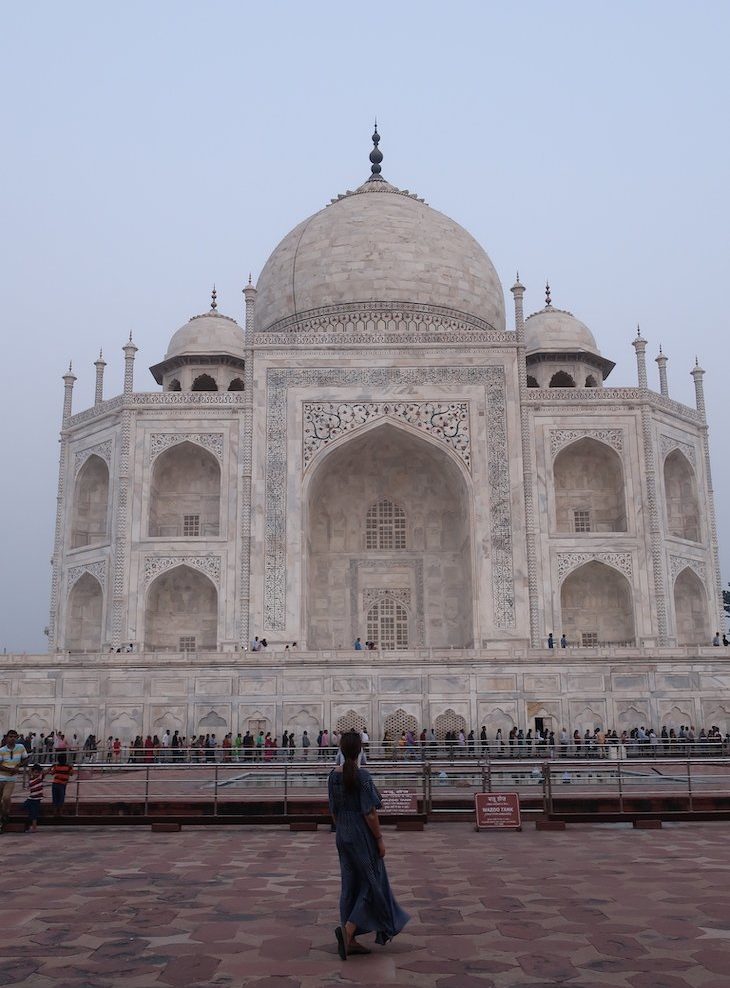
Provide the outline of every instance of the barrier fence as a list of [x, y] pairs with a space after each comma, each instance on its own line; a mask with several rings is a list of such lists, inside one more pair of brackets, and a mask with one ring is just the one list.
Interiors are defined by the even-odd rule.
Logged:
[[[475, 792], [516, 792], [547, 814], [557, 813], [564, 798], [613, 799], [621, 814], [630, 800], [672, 797], [692, 812], [698, 801], [730, 800], [730, 759], [675, 758], [621, 760], [617, 759], [513, 760], [437, 758], [418, 760], [372, 760], [367, 766], [380, 790], [399, 790], [415, 797], [414, 806], [436, 818], [440, 812], [468, 812]], [[77, 765], [67, 789], [65, 813], [79, 814], [83, 806], [103, 803], [134, 804], [146, 815], [162, 812], [161, 803], [206, 804], [213, 815], [233, 812], [236, 804], [279, 803], [285, 816], [303, 805], [325, 802], [332, 761], [298, 762], [170, 762]]]

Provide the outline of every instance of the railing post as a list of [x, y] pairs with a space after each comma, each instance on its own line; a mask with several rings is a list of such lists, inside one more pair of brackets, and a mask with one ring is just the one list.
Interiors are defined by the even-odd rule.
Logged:
[[619, 800], [619, 812], [623, 815], [623, 782], [621, 768], [622, 770], [622, 763], [621, 759], [617, 759], [617, 776]]
[[146, 764], [145, 790], [145, 801], [144, 812], [145, 816], [148, 816], [149, 796], [149, 772], [150, 766]]
[[547, 763], [543, 762], [541, 767], [543, 799], [543, 813], [547, 816], [549, 812], [548, 809], [548, 787], [549, 771], [547, 771]]
[[692, 790], [691, 769], [691, 762], [689, 758], [687, 760], [687, 782], [689, 802], [689, 811], [693, 813], [693, 794]]
[[217, 817], [218, 807], [218, 764], [216, 761], [214, 764], [214, 811], [213, 815]]
[[75, 816], [79, 816], [79, 799], [80, 795], [79, 791], [80, 787], [80, 772], [78, 768], [76, 768], [76, 782], [75, 805]]
[[284, 815], [287, 816], [288, 814], [288, 766], [285, 762], [284, 769]]
[[553, 810], [552, 789], [552, 775], [549, 761], [543, 762], [543, 771], [545, 783], [545, 810], [547, 815], [550, 816]]

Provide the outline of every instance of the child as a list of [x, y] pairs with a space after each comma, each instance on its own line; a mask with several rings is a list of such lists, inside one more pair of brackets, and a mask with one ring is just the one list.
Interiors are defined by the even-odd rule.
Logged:
[[41, 814], [41, 804], [43, 792], [43, 783], [44, 777], [42, 768], [40, 764], [36, 763], [31, 766], [28, 781], [28, 798], [26, 799], [25, 806], [28, 816], [28, 823], [27, 830], [31, 833], [35, 833], [37, 829], [37, 823]]
[[70, 778], [73, 773], [73, 768], [67, 762], [67, 757], [65, 752], [59, 752], [56, 761], [52, 767], [52, 774], [53, 778], [52, 787], [52, 799], [54, 815], [59, 816], [65, 801], [66, 787]]

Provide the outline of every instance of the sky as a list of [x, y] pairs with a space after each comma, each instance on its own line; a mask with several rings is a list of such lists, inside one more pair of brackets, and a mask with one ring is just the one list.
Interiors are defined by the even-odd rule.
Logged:
[[638, 323], [649, 344], [650, 385], [658, 389], [655, 358], [660, 342], [668, 356], [671, 397], [693, 406], [692, 366], [696, 355], [707, 371], [705, 382], [724, 585], [730, 577], [730, 469], [724, 429], [730, 236], [728, 107], [730, 7], [726, 2], [451, 2], [396, 2], [381, 6], [317, 2], [42, 2], [24, 4], [3, 0], [0, 39], [0, 293], [5, 370], [0, 397], [1, 504], [0, 649], [45, 651], [64, 371], [73, 359], [75, 412], [93, 404], [94, 361], [103, 347], [106, 397], [121, 392], [124, 342], [132, 330], [137, 347], [135, 390], [157, 390], [147, 368], [162, 358], [173, 331], [208, 307], [211, 287], [217, 285], [219, 310], [242, 321], [242, 287], [292, 226], [368, 176], [372, 120], [377, 114], [385, 178], [416, 193], [469, 229], [491, 256], [507, 293], [517, 269], [526, 288], [526, 312], [542, 308], [544, 280], [550, 279], [554, 306], [570, 310], [591, 328], [604, 354], [617, 362], [608, 385], [636, 384], [635, 356], [631, 344]]

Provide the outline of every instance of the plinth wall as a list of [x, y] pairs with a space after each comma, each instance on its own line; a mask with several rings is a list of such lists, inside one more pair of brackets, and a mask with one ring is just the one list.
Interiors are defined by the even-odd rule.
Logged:
[[420, 650], [384, 653], [359, 651], [175, 653], [0, 655], [0, 727], [45, 733], [56, 728], [76, 735], [117, 736], [123, 741], [171, 729], [184, 735], [268, 729], [277, 737], [292, 728], [298, 741], [303, 730], [335, 729], [363, 719], [373, 739], [413, 718], [419, 727], [461, 722], [478, 733], [485, 724], [490, 740], [499, 728], [534, 728], [537, 717], [551, 730], [602, 727], [620, 731], [641, 725], [679, 729], [682, 724], [730, 730], [730, 650], [722, 648], [536, 650], [513, 648], [500, 653], [486, 650]]

